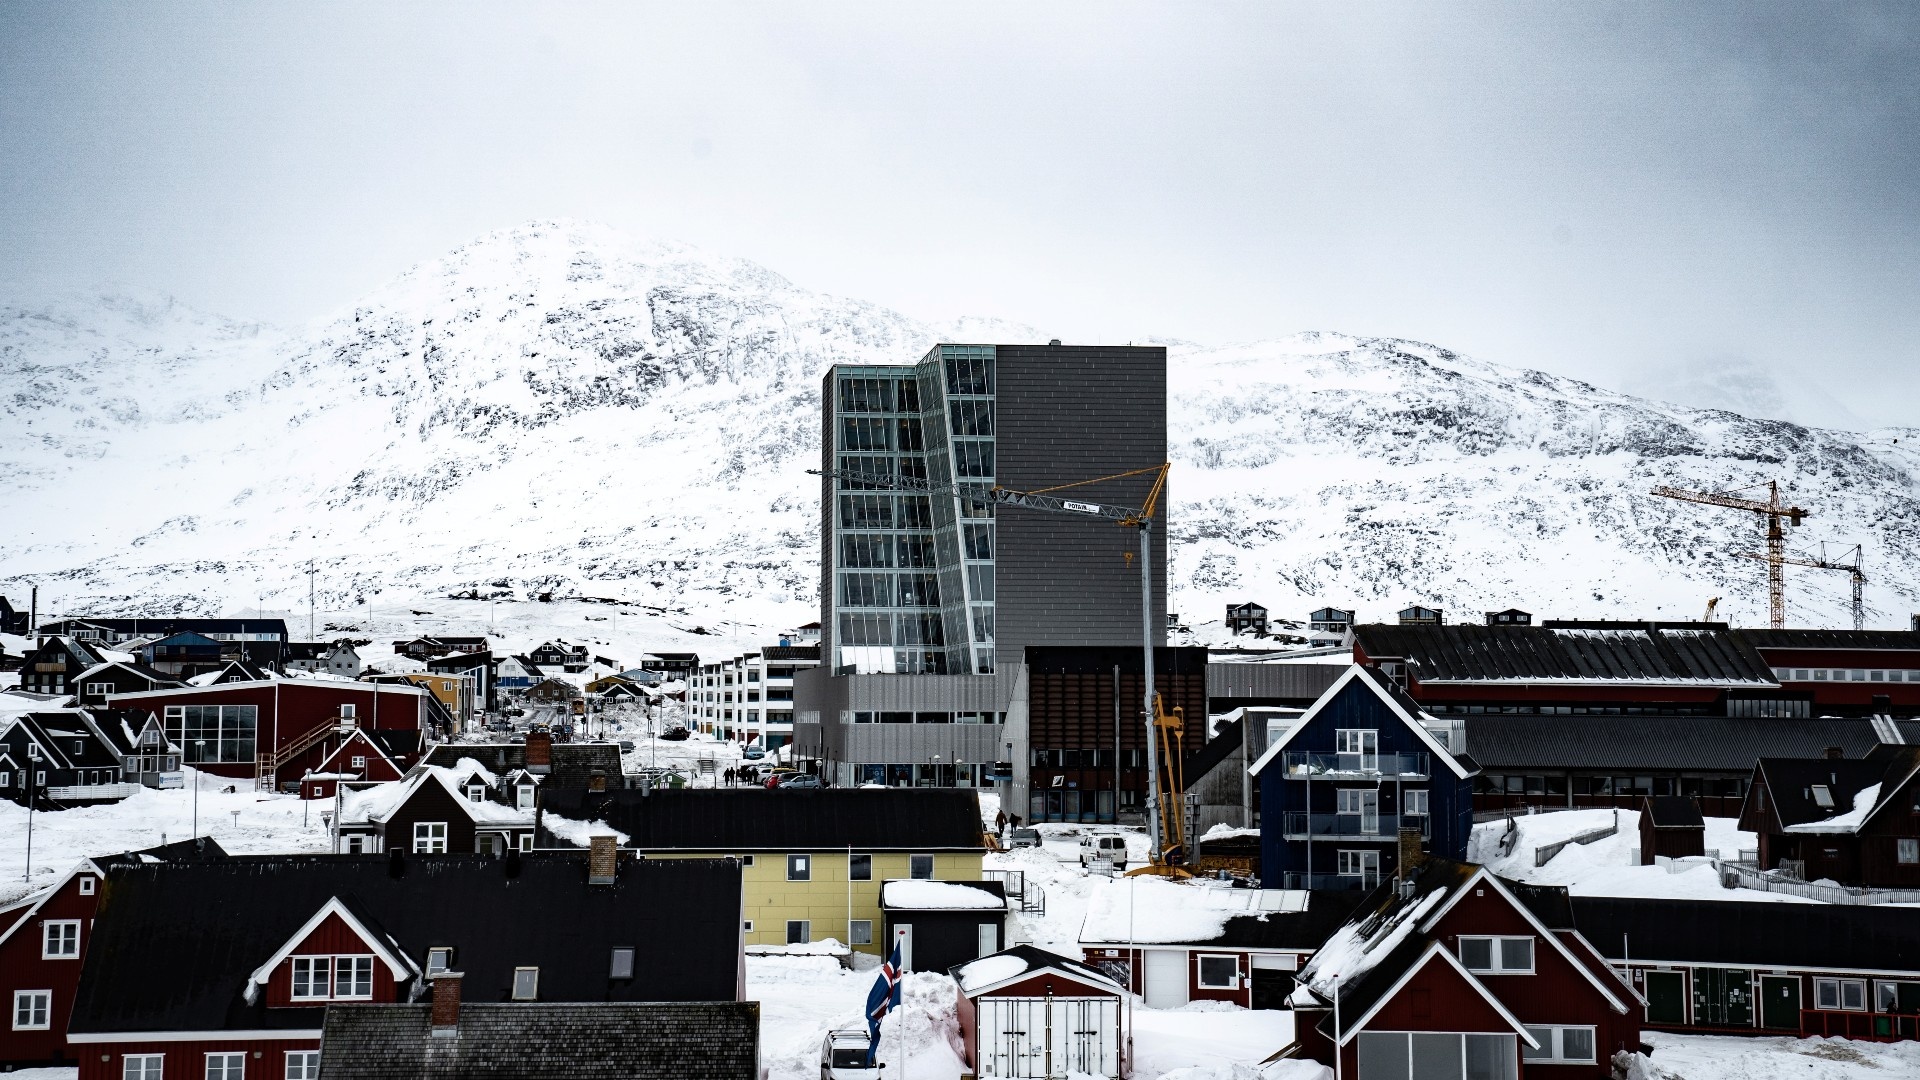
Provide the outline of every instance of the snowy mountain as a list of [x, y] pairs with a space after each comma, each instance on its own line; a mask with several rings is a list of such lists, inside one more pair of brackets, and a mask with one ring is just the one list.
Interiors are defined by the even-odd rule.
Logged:
[[[811, 293], [754, 264], [560, 221], [498, 231], [409, 271], [346, 311], [302, 330], [280, 331], [188, 311], [162, 298], [117, 296], [0, 310], [0, 466], [10, 478], [0, 534], [0, 592], [18, 596], [37, 580], [45, 607], [61, 611], [303, 609], [309, 559], [327, 617], [460, 595], [526, 599], [537, 593], [622, 600], [661, 649], [714, 632], [740, 641], [815, 617], [818, 405], [819, 376], [832, 361], [913, 361], [935, 340], [1036, 340], [1035, 330], [984, 320], [934, 327], [870, 304]], [[1548, 616], [1695, 617], [1711, 595], [1739, 622], [1762, 619], [1764, 567], [1727, 556], [1760, 545], [1757, 519], [1645, 495], [1655, 482], [1727, 491], [1778, 476], [1813, 513], [1805, 538], [1867, 544], [1871, 623], [1902, 626], [1916, 595], [1916, 431], [1853, 434], [1661, 404], [1530, 371], [1503, 369], [1410, 341], [1311, 334], [1223, 347], [1173, 345], [1175, 608], [1203, 625], [1228, 601], [1252, 598], [1289, 617], [1328, 602], [1378, 619], [1415, 600], [1463, 613], [1517, 605]], [[1795, 623], [1844, 625], [1845, 575], [1809, 570], [1789, 577]]]

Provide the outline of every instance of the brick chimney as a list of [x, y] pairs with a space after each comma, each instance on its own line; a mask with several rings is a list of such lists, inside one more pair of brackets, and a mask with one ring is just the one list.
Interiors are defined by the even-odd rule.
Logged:
[[1397, 831], [1398, 843], [1396, 875], [1403, 878], [1410, 877], [1425, 859], [1420, 829], [1415, 828], [1402, 828]]
[[536, 731], [527, 733], [525, 743], [525, 764], [528, 772], [543, 775], [550, 773], [551, 765], [552, 737], [550, 732]]
[[463, 973], [455, 971], [434, 972], [430, 977], [432, 990], [431, 1007], [431, 1023], [433, 1035], [450, 1036], [457, 1033], [461, 1001], [461, 982]]
[[617, 875], [617, 838], [611, 835], [594, 835], [589, 838], [589, 884], [598, 885], [609, 885], [614, 883]]
[[1844, 759], [1844, 753], [1842, 747], [1836, 746], [1825, 746], [1823, 753], [1825, 758], [1831, 760], [1840, 760]]
[[607, 788], [607, 776], [603, 770], [594, 770], [589, 779], [589, 792], [605, 792]]

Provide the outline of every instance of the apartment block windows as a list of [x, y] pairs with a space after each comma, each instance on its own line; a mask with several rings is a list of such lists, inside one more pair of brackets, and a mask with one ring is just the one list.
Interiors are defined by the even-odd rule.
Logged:
[[1343, 771], [1355, 771], [1372, 772], [1378, 770], [1378, 731], [1374, 729], [1336, 729], [1336, 739], [1337, 767]]
[[1380, 877], [1380, 854], [1379, 850], [1354, 849], [1342, 849], [1337, 852], [1336, 867], [1337, 877], [1360, 877], [1366, 885], [1377, 883]]
[[1430, 813], [1429, 808], [1429, 791], [1425, 789], [1410, 789], [1402, 791], [1402, 814], [1406, 816], [1426, 816]]
[[80, 920], [46, 920], [43, 924], [43, 959], [78, 959], [80, 954], [79, 938], [80, 930]]
[[48, 1030], [50, 1026], [51, 990], [20, 990], [14, 992], [12, 1018], [12, 1030]]
[[1458, 944], [1461, 961], [1468, 970], [1477, 973], [1506, 974], [1530, 974], [1534, 971], [1533, 954], [1534, 943], [1532, 937], [1475, 937], [1461, 936]]

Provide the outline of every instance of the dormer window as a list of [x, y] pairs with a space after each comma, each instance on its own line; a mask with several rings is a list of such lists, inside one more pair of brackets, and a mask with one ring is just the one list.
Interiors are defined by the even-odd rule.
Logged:
[[479, 803], [484, 800], [486, 789], [484, 784], [477, 782], [467, 784], [466, 793], [469, 801], [473, 803]]
[[612, 950], [610, 969], [610, 979], [631, 979], [634, 973], [636, 950], [630, 947], [617, 947]]
[[1828, 785], [1812, 785], [1810, 789], [1810, 795], [1814, 803], [1822, 809], [1831, 809], [1836, 805]]
[[518, 809], [531, 809], [534, 801], [535, 785], [530, 782], [522, 782], [517, 786], [516, 795], [516, 805]]
[[537, 999], [539, 968], [533, 966], [515, 967], [512, 985], [512, 1001], [533, 1001]]
[[343, 956], [296, 956], [291, 958], [291, 999], [297, 1002], [335, 1000], [369, 1000], [372, 996], [372, 978], [374, 957], [370, 955], [347, 955]]

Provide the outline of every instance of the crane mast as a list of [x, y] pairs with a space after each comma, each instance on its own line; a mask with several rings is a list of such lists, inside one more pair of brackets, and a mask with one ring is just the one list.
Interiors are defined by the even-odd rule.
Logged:
[[[1863, 570], [1863, 545], [1856, 545], [1838, 559], [1828, 559], [1823, 542], [1819, 557], [1805, 557], [1783, 556], [1781, 560], [1784, 564], [1823, 569], [1845, 571], [1850, 574], [1851, 590], [1851, 611], [1854, 631], [1864, 630], [1863, 588], [1865, 581]], [[1737, 557], [1764, 561], [1768, 556], [1750, 552], [1741, 552]]]
[[1763, 502], [1728, 493], [1699, 492], [1663, 485], [1652, 488], [1653, 495], [1684, 501], [1738, 510], [1765, 516], [1767, 520], [1767, 554], [1770, 626], [1777, 630], [1785, 627], [1784, 568], [1786, 562], [1782, 519], [1786, 520], [1792, 527], [1798, 527], [1809, 512], [1802, 507], [1782, 505], [1778, 481], [1768, 481], [1768, 500]]

